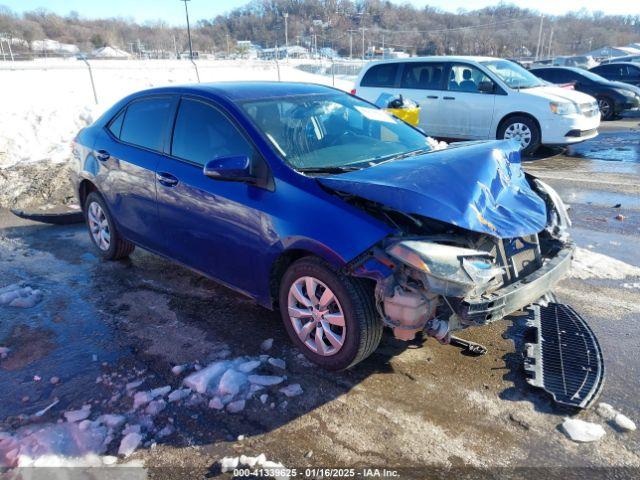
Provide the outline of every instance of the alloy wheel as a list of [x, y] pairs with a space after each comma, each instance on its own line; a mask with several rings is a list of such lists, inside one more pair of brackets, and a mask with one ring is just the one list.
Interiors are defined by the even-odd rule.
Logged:
[[598, 99], [598, 106], [601, 114], [601, 118], [604, 119], [609, 117], [611, 109], [611, 106], [609, 102], [605, 99]]
[[346, 328], [344, 314], [341, 306], [333, 291], [323, 282], [313, 277], [304, 276], [299, 278], [290, 286], [288, 296], [288, 314], [295, 332], [302, 343], [314, 353], [324, 356], [330, 356], [339, 352], [345, 341]]
[[504, 139], [516, 139], [520, 144], [522, 150], [529, 146], [532, 137], [532, 133], [530, 129], [526, 124], [517, 122], [509, 125], [506, 129], [504, 135]]
[[90, 232], [95, 243], [101, 251], [105, 251], [109, 250], [111, 239], [109, 224], [104, 212], [100, 205], [96, 202], [92, 202], [89, 206], [88, 211], [88, 220]]

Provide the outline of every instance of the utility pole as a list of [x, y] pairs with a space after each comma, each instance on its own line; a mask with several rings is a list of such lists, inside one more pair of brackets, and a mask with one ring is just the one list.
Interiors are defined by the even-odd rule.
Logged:
[[383, 33], [382, 38], [382, 51], [383, 59], [387, 58], [386, 57], [385, 52], [385, 38]]
[[173, 41], [175, 56], [176, 60], [178, 57], [178, 53], [176, 39], [175, 35], [173, 35]]
[[541, 15], [540, 20], [539, 32], [537, 45], [535, 59], [538, 61], [541, 47], [542, 32], [544, 15]]
[[361, 28], [362, 32], [362, 60], [364, 63], [365, 59], [365, 27], [363, 27]]
[[349, 30], [349, 41], [350, 39], [349, 46], [349, 52], [350, 50], [349, 58], [352, 59], [353, 59], [353, 30]]
[[288, 32], [288, 16], [289, 16], [288, 12], [283, 13], [283, 14], [285, 26], [285, 39], [286, 57], [288, 61], [289, 55]]
[[185, 7], [185, 11], [187, 26], [188, 36], [189, 48], [190, 56], [190, 60], [193, 61], [193, 56], [192, 43], [190, 31], [190, 26], [188, 12], [187, 2], [191, 0], [179, 0], [183, 2], [184, 2]]
[[227, 32], [226, 36], [227, 52], [227, 58], [231, 57], [230, 56], [230, 48], [229, 35]]
[[547, 57], [550, 58], [551, 58], [551, 53], [553, 36], [554, 32], [553, 27], [551, 30], [549, 39]]

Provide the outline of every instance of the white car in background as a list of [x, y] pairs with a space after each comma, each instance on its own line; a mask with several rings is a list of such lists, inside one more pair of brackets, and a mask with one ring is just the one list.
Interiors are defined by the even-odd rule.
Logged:
[[370, 63], [364, 67], [357, 79], [352, 93], [373, 103], [383, 93], [400, 94], [421, 104], [420, 128], [431, 136], [452, 139], [517, 139], [524, 154], [531, 154], [541, 145], [566, 145], [580, 142], [597, 136], [600, 118], [597, 102], [593, 97], [576, 91], [556, 87], [538, 78], [525, 69], [510, 61], [491, 57], [463, 57], [441, 56], [391, 60]]

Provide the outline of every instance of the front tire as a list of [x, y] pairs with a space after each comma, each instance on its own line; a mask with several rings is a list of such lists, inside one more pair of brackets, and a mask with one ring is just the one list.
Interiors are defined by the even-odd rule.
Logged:
[[597, 98], [598, 105], [600, 112], [601, 116], [601, 120], [606, 121], [613, 120], [615, 113], [614, 102], [607, 97], [602, 96]]
[[539, 147], [541, 143], [541, 135], [540, 130], [537, 124], [531, 117], [520, 115], [515, 115], [504, 120], [499, 127], [497, 135], [497, 139], [514, 139], [519, 142], [522, 155], [525, 156], [533, 155]]
[[373, 290], [365, 281], [347, 276], [335, 271], [326, 263], [316, 257], [304, 257], [291, 265], [283, 276], [280, 287], [279, 298], [280, 311], [285, 328], [294, 344], [313, 362], [329, 370], [340, 370], [348, 368], [362, 361], [375, 351], [380, 342], [383, 328], [375, 307]]
[[100, 257], [105, 260], [116, 260], [128, 257], [135, 250], [135, 245], [121, 237], [116, 228], [113, 220], [104, 200], [101, 195], [96, 192], [91, 192], [87, 197], [85, 202], [84, 209], [85, 218], [91, 240], [95, 250]]

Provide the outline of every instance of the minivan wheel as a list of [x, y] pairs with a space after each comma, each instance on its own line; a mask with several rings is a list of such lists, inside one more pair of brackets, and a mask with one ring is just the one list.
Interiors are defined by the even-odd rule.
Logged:
[[134, 251], [135, 245], [121, 237], [117, 231], [104, 201], [100, 194], [93, 192], [87, 196], [84, 208], [85, 218], [92, 243], [99, 256], [106, 260], [115, 260], [127, 257]]
[[291, 265], [285, 273], [280, 284], [279, 301], [282, 320], [291, 339], [307, 358], [326, 369], [333, 370], [343, 370], [358, 363], [370, 355], [380, 343], [383, 327], [375, 307], [373, 290], [365, 281], [347, 276], [335, 271], [326, 263], [316, 257], [304, 257]]
[[605, 97], [598, 97], [597, 99], [601, 117], [601, 120], [607, 121], [613, 119], [614, 115], [614, 111], [613, 102], [609, 98]]
[[535, 121], [531, 117], [517, 115], [510, 117], [503, 121], [499, 128], [497, 136], [498, 139], [514, 139], [519, 142], [522, 155], [532, 155], [539, 148], [541, 139], [540, 130]]

